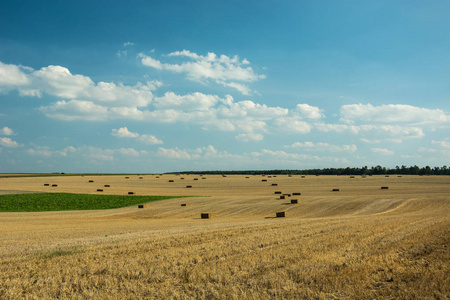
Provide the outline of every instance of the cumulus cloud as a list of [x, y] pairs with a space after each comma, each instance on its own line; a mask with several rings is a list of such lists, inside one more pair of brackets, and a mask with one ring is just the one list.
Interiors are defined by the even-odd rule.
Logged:
[[187, 111], [192, 111], [197, 110], [204, 111], [209, 109], [214, 106], [218, 103], [220, 98], [215, 95], [208, 95], [196, 92], [191, 94], [183, 95], [177, 95], [172, 92], [166, 92], [163, 97], [155, 98], [154, 105], [157, 109], [173, 109]]
[[319, 119], [324, 117], [324, 116], [321, 111], [322, 111], [320, 108], [306, 104], [298, 104], [296, 107], [296, 112], [297, 110], [302, 118], [311, 119]]
[[130, 132], [127, 127], [121, 127], [123, 128], [116, 129], [112, 129], [111, 135], [114, 136], [121, 138], [135, 138], [139, 137], [139, 134], [137, 133]]
[[[78, 74], [73, 74], [66, 68], [62, 66], [52, 65], [42, 68], [36, 71], [29, 68], [4, 64], [0, 62], [0, 90], [8, 90], [16, 88], [21, 96], [41, 97], [44, 95], [56, 96], [65, 100], [76, 100], [87, 101], [105, 106], [134, 107], [143, 107], [149, 105], [154, 97], [152, 92], [163, 84], [159, 81], [149, 81], [145, 83], [138, 82], [135, 86], [125, 85], [121, 83], [107, 82], [95, 82], [87, 76]], [[28, 73], [23, 73], [24, 69]]]
[[11, 64], [5, 64], [0, 61], [0, 91], [6, 91], [12, 88], [23, 86], [29, 84], [30, 80], [27, 75], [22, 71], [22, 67]]
[[1, 128], [0, 131], [0, 135], [4, 135], [9, 136], [14, 134], [13, 130], [8, 127], [4, 126], [6, 127]]
[[137, 139], [140, 141], [144, 143], [153, 145], [156, 144], [163, 144], [163, 141], [159, 139], [152, 135], [142, 135]]
[[391, 124], [404, 123], [420, 125], [433, 124], [450, 124], [450, 115], [445, 114], [445, 112], [440, 109], [430, 109], [400, 104], [393, 104], [374, 106], [370, 104], [363, 104], [359, 104], [343, 105], [340, 110], [341, 117], [341, 121], [348, 123], [362, 122], [363, 123], [374, 123]]
[[344, 152], [353, 153], [357, 151], [357, 146], [353, 144], [351, 145], [331, 145], [327, 143], [323, 142], [315, 143], [307, 141], [305, 142], [298, 142], [294, 143], [291, 145], [285, 147], [296, 148], [300, 148], [307, 151], [318, 151], [339, 152]]
[[394, 153], [393, 151], [383, 148], [371, 148], [371, 152], [372, 152], [376, 154], [384, 155], [388, 156], [389, 155], [393, 155]]
[[122, 127], [118, 129], [112, 129], [111, 135], [120, 138], [134, 138], [144, 143], [149, 144], [163, 144], [163, 142], [152, 135], [148, 135], [144, 134], [142, 135], [138, 133], [130, 132], [127, 127]]
[[250, 95], [252, 92], [248, 86], [242, 82], [250, 83], [266, 77], [255, 73], [249, 65], [249, 61], [245, 59], [241, 61], [238, 56], [231, 57], [224, 55], [219, 56], [211, 52], [204, 56], [186, 50], [169, 53], [166, 57], [178, 57], [188, 59], [180, 64], [174, 64], [164, 63], [142, 53], [139, 56], [143, 65], [161, 70], [166, 70], [178, 73], [185, 73], [188, 80], [199, 82], [206, 84], [211, 80], [223, 86], [233, 88], [245, 95]]
[[21, 145], [15, 141], [14, 142], [11, 138], [3, 137], [4, 138], [0, 138], [0, 146], [11, 148], [13, 148], [20, 147]]
[[368, 142], [379, 142], [379, 140], [387, 140], [400, 142], [405, 139], [425, 137], [424, 131], [420, 127], [396, 125], [382, 125], [378, 124], [372, 125], [367, 124], [359, 125], [337, 124], [314, 123], [314, 127], [318, 130], [324, 132], [328, 132], [349, 133], [362, 136], [363, 141]]
[[240, 134], [236, 136], [236, 139], [240, 141], [246, 142], [253, 141], [262, 141], [263, 139], [263, 135], [261, 134], [252, 133], [249, 133], [245, 134]]

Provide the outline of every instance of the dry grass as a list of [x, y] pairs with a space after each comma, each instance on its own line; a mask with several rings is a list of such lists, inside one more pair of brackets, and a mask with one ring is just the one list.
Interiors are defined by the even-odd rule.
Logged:
[[[195, 189], [189, 189], [179, 180], [169, 184], [168, 180], [177, 176], [163, 175], [161, 179], [149, 175], [144, 177], [97, 176], [93, 187], [82, 177], [28, 178], [0, 178], [0, 187], [6, 191], [56, 191], [43, 185], [44, 181], [58, 183], [57, 192], [74, 192], [93, 193], [106, 183], [111, 184], [107, 194], [126, 194], [130, 189], [141, 195], [197, 195], [189, 200], [192, 206], [180, 207], [185, 198], [154, 202], [147, 210], [130, 207], [115, 210], [32, 213], [0, 213], [0, 299], [30, 298], [129, 299], [143, 298], [168, 299], [297, 299], [308, 298], [323, 299], [426, 298], [445, 299], [450, 297], [450, 218], [450, 177], [422, 176], [352, 178], [337, 176], [278, 176], [276, 180], [285, 192], [302, 190], [302, 205], [290, 205], [274, 199], [272, 186], [261, 186], [261, 177], [227, 176], [208, 176], [208, 180], [197, 181]], [[199, 213], [212, 210], [217, 214], [214, 219], [202, 220]], [[276, 211], [287, 211], [289, 218], [275, 218]], [[338, 193], [330, 192], [336, 185], [342, 190]], [[382, 185], [390, 185], [388, 190], [379, 190]], [[195, 177], [185, 175], [187, 181]]]

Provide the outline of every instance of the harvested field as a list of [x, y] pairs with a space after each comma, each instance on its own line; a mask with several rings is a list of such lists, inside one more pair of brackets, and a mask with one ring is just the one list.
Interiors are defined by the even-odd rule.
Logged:
[[[301, 190], [302, 200], [300, 205], [288, 205], [282, 201], [275, 201], [273, 187], [261, 184], [261, 176], [248, 177], [236, 175], [208, 175], [208, 180], [197, 181], [194, 189], [189, 189], [174, 175], [167, 175], [160, 179], [153, 175], [146, 175], [144, 180], [132, 175], [127, 180], [123, 176], [35, 177], [0, 178], [0, 194], [42, 192], [98, 194], [86, 177], [100, 186], [112, 185], [101, 194], [125, 195], [132, 190], [138, 195], [195, 196], [189, 198], [190, 206], [184, 207], [186, 197], [154, 202], [144, 210], [136, 206], [105, 210], [21, 213], [0, 213], [0, 298], [58, 298], [103, 299], [107, 298], [208, 299], [236, 299], [369, 298], [450, 298], [450, 292], [450, 176], [419, 176], [350, 178], [346, 176], [277, 176], [277, 181], [286, 192]], [[200, 217], [203, 212], [214, 212], [214, 218], [205, 220]], [[58, 185], [57, 190], [45, 187], [47, 181]], [[276, 218], [276, 212], [287, 212], [287, 218]], [[340, 193], [329, 193], [337, 185]], [[199, 176], [185, 175], [187, 181]], [[389, 190], [381, 190], [379, 186], [389, 186]]]

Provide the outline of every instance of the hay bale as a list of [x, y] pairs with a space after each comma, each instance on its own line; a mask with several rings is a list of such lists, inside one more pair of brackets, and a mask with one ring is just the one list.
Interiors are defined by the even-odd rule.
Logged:
[[268, 178], [272, 178], [272, 176], [268, 176]]
[[174, 180], [170, 180], [167, 182], [174, 182]]
[[139, 203], [138, 208], [146, 208], [150, 206], [147, 204], [140, 204]]
[[89, 183], [93, 183], [95, 181], [93, 180], [89, 180]]
[[186, 178], [181, 178], [179, 179], [184, 180]]
[[45, 186], [49, 186], [49, 184], [47, 183], [45, 184], [43, 185]]
[[199, 179], [197, 178], [192, 179], [195, 181], [196, 181]]
[[209, 219], [214, 217], [217, 215], [214, 213], [201, 213], [201, 219]]
[[355, 178], [355, 176], [350, 176], [350, 178]]
[[97, 189], [97, 192], [103, 192], [103, 189]]
[[361, 178], [366, 178], [366, 175], [361, 175]]
[[267, 180], [265, 179], [263, 179], [262, 182], [267, 182]]
[[52, 184], [52, 187], [57, 187], [59, 185], [55, 184]]
[[296, 192], [292, 193], [292, 195], [301, 195], [301, 193], [299, 192]]
[[282, 217], [286, 217], [287, 216], [287, 212], [283, 211], [281, 212], [276, 212], [276, 217], [278, 218]]
[[389, 175], [385, 175], [385, 177], [389, 177]]
[[301, 178], [305, 178], [305, 176], [301, 176]]
[[249, 177], [244, 177], [247, 179], [249, 179]]
[[192, 186], [191, 185], [187, 185], [186, 188], [192, 188]]
[[290, 203], [293, 204], [298, 204], [299, 202], [299, 200], [297, 199], [291, 199]]
[[139, 179], [143, 179], [143, 177], [139, 177]]
[[381, 189], [388, 189], [390, 188], [386, 186], [382, 186]]
[[111, 185], [108, 184], [104, 185], [104, 187], [111, 187], [109, 186]]
[[134, 192], [128, 192], [128, 195], [134, 195]]
[[272, 183], [272, 186], [278, 186], [278, 184], [274, 183]]
[[337, 189], [332, 189], [333, 192], [339, 192], [341, 190]]
[[204, 177], [202, 177], [202, 180], [207, 179]]
[[282, 192], [280, 191], [275, 191], [274, 194], [282, 194]]
[[191, 204], [189, 203], [182, 203], [181, 206], [191, 206]]
[[290, 175], [289, 173], [288, 177], [292, 177], [291, 173]]
[[285, 195], [281, 195], [279, 199], [285, 199], [287, 197]]
[[125, 177], [125, 179], [129, 179], [129, 177]]

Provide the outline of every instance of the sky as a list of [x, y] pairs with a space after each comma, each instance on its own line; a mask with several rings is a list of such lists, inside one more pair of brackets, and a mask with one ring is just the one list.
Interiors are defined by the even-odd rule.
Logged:
[[450, 164], [450, 1], [375, 1], [325, 0], [267, 1], [203, 0], [199, 1], [21, 0], [1, 0], [0, 5], [0, 173], [53, 172], [84, 173], [158, 173], [175, 171], [301, 169], [376, 166], [442, 166]]

